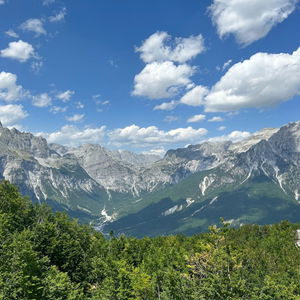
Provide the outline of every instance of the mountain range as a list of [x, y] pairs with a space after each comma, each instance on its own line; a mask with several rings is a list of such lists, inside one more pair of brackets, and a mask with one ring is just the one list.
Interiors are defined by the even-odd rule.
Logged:
[[179, 233], [190, 234], [207, 230], [208, 226], [217, 223], [221, 217], [236, 227], [246, 223], [270, 223], [282, 220], [299, 221], [300, 211], [300, 122], [293, 122], [278, 129], [272, 128], [262, 130], [239, 142], [223, 141], [209, 141], [179, 149], [167, 151], [163, 158], [154, 155], [138, 154], [127, 151], [111, 151], [99, 145], [88, 144], [77, 147], [68, 147], [56, 144], [49, 144], [44, 138], [0, 126], [0, 176], [19, 186], [22, 193], [39, 203], [47, 203], [55, 210], [62, 210], [84, 223], [92, 224], [104, 232], [112, 231], [137, 236], [148, 236]]

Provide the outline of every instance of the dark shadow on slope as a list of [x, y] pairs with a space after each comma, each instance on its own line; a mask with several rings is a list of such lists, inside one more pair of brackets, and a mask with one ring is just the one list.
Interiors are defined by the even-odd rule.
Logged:
[[238, 226], [251, 223], [262, 224], [268, 224], [286, 220], [293, 222], [300, 222], [300, 205], [283, 192], [277, 185], [264, 176], [258, 176], [245, 185], [240, 186], [238, 190], [220, 193], [216, 201], [210, 199], [203, 202], [196, 202], [189, 207], [167, 216], [162, 213], [175, 205], [187, 205], [184, 199], [175, 202], [169, 197], [161, 199], [159, 202], [150, 205], [136, 213], [126, 216], [107, 226], [104, 230], [113, 230], [117, 233], [123, 233], [137, 237], [161, 235], [180, 233], [189, 235], [206, 231], [210, 225], [219, 223], [220, 217], [232, 221], [234, 226]]

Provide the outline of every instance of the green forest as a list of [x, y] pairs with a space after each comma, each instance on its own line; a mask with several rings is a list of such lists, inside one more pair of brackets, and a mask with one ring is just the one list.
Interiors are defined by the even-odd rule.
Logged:
[[221, 220], [219, 225], [210, 227], [206, 233], [190, 236], [179, 235], [150, 238], [146, 237], [139, 239], [122, 235], [114, 236], [113, 231], [108, 237], [96, 231], [91, 226], [81, 225], [62, 212], [53, 213], [50, 208], [44, 205], [32, 204], [30, 200], [19, 193], [17, 188], [3, 180], [0, 185], [0, 299], [11, 300], [40, 299], [47, 300], [73, 300], [138, 299], [142, 300], [161, 299], [196, 300], [207, 299], [258, 299], [262, 300], [273, 299], [300, 299], [300, 249], [295, 246], [295, 231], [300, 225], [284, 221], [278, 224], [261, 226], [255, 225], [244, 225], [239, 228], [232, 228]]

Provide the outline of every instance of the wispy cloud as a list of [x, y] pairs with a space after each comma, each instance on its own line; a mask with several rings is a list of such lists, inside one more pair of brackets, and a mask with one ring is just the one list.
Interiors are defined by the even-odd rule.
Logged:
[[66, 8], [62, 8], [64, 9], [61, 9], [58, 13], [54, 15], [49, 17], [49, 21], [52, 22], [59, 22], [64, 20], [67, 12]]
[[64, 102], [68, 102], [75, 93], [75, 91], [71, 90], [66, 90], [66, 91], [58, 93], [56, 96], [56, 98], [57, 98], [63, 101]]
[[47, 107], [51, 105], [52, 103], [52, 98], [46, 93], [41, 93], [43, 94], [36, 95], [32, 97], [32, 104], [37, 107]]
[[83, 121], [83, 120], [85, 116], [84, 114], [75, 114], [73, 115], [65, 118], [69, 121], [72, 122], [79, 122]]
[[13, 38], [19, 38], [19, 36], [14, 30], [10, 29], [6, 31], [5, 34]]
[[37, 37], [41, 35], [46, 35], [47, 33], [43, 26], [43, 20], [39, 19], [29, 19], [20, 25], [20, 28], [24, 31], [34, 32], [36, 37]]
[[206, 115], [200, 114], [196, 115], [195, 115], [191, 117], [186, 121], [189, 123], [194, 123], [204, 121], [206, 119]]

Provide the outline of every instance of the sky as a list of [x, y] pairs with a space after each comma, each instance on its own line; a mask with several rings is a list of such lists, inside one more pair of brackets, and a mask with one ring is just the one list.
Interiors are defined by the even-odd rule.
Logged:
[[252, 133], [267, 127], [279, 127], [287, 123], [300, 120], [300, 15], [300, 0], [99, 0], [95, 1], [77, 0], [0, 0], [0, 118], [2, 125], [44, 136], [49, 142], [72, 146], [89, 143], [100, 144], [110, 149], [130, 150], [140, 153], [153, 153], [162, 155], [167, 150], [211, 140], [238, 140], [249, 137]]

